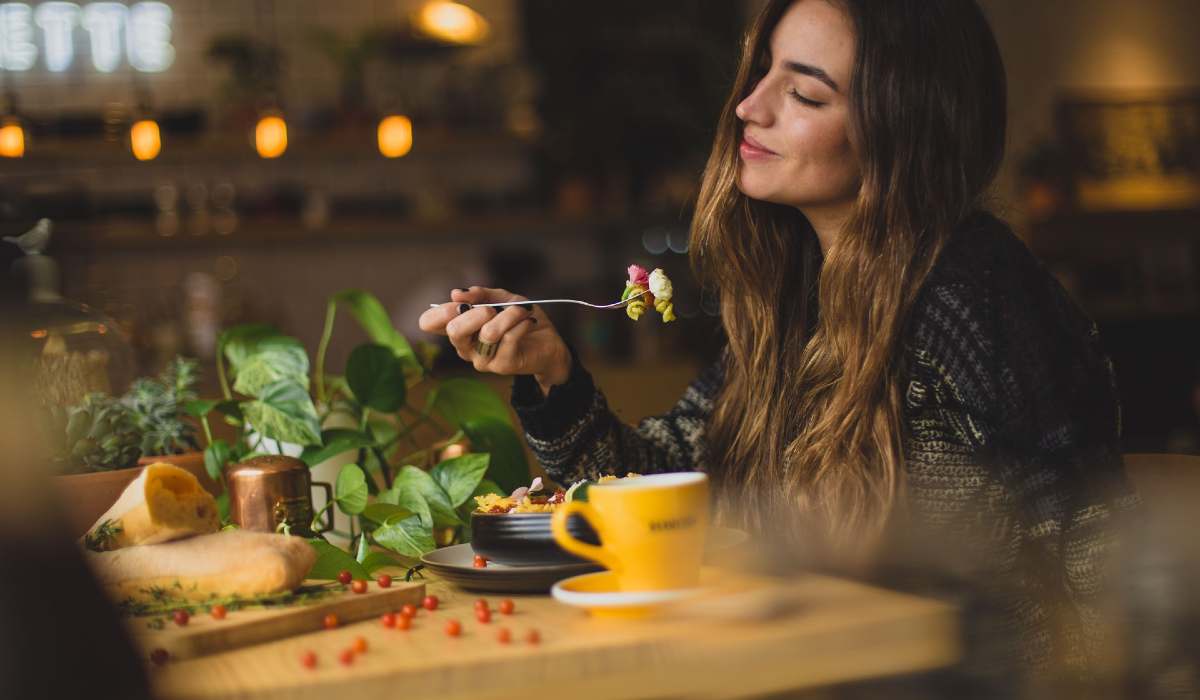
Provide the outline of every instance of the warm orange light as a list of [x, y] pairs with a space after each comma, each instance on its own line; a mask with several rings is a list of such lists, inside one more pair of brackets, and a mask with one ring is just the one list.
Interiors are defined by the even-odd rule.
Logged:
[[130, 132], [130, 142], [133, 155], [140, 161], [147, 161], [156, 158], [161, 149], [161, 140], [159, 127], [156, 121], [147, 119], [135, 122], [132, 126]]
[[410, 153], [413, 143], [412, 121], [406, 116], [398, 115], [390, 115], [381, 120], [378, 127], [378, 144], [381, 154], [388, 158], [397, 158]]
[[287, 126], [283, 118], [277, 115], [269, 115], [261, 118], [256, 125], [255, 134], [255, 146], [260, 157], [269, 159], [279, 157], [286, 151], [288, 143]]
[[25, 150], [25, 133], [19, 120], [9, 117], [0, 124], [0, 157], [15, 158], [23, 157]]
[[488, 21], [468, 6], [446, 0], [433, 0], [423, 6], [417, 15], [417, 25], [422, 32], [443, 41], [459, 44], [472, 44], [481, 41], [489, 32]]

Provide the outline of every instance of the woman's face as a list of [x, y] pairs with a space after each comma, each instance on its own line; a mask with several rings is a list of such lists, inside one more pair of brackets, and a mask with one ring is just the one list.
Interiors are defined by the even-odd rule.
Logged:
[[848, 16], [827, 0], [798, 0], [786, 11], [770, 37], [767, 72], [735, 110], [743, 125], [743, 135], [739, 150], [741, 164], [738, 187], [750, 198], [797, 207], [807, 213], [851, 206], [859, 189], [860, 173], [855, 150], [850, 141], [848, 89], [855, 53], [855, 37]]

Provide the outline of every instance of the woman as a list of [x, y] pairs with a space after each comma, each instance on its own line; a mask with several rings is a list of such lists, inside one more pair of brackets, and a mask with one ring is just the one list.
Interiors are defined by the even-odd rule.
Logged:
[[1126, 491], [1118, 446], [1119, 415], [1109, 366], [1092, 325], [1003, 223], [979, 209], [1001, 161], [1005, 142], [1005, 76], [994, 37], [974, 0], [771, 0], [750, 30], [731, 98], [722, 113], [692, 224], [692, 259], [701, 275], [719, 288], [727, 348], [721, 360], [698, 378], [671, 412], [628, 427], [608, 412], [603, 396], [539, 309], [470, 309], [468, 304], [523, 299], [503, 290], [470, 287], [421, 317], [422, 330], [448, 335], [459, 354], [481, 371], [517, 375], [512, 399], [532, 447], [550, 475], [561, 482], [625, 471], [707, 470], [716, 484], [721, 511], [760, 532], [822, 533], [832, 552], [892, 553], [904, 538], [957, 553], [946, 563], [996, 587], [1003, 614], [1022, 637], [1029, 662], [1084, 661], [1096, 618], [1101, 564], [1110, 544], [1110, 521]]

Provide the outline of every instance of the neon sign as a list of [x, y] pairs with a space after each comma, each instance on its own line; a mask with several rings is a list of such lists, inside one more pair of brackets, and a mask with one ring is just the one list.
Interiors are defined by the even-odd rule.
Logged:
[[91, 2], [82, 7], [76, 3], [55, 1], [32, 5], [14, 2], [0, 3], [0, 69], [17, 72], [32, 70], [38, 60], [39, 48], [35, 41], [40, 32], [42, 57], [46, 68], [53, 73], [67, 71], [75, 60], [75, 29], [80, 26], [88, 36], [92, 66], [99, 72], [110, 73], [120, 68], [123, 57], [136, 71], [151, 73], [164, 71], [174, 62], [175, 50], [172, 44], [172, 9], [163, 2], [137, 2], [129, 5], [119, 2]]

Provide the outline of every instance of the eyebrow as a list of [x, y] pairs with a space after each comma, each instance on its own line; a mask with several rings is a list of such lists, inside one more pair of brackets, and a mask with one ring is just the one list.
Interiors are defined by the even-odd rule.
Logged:
[[839, 88], [835, 81], [822, 69], [811, 65], [793, 61], [786, 61], [784, 65], [787, 69], [800, 74], [812, 77], [824, 83], [836, 92], [840, 92]]

